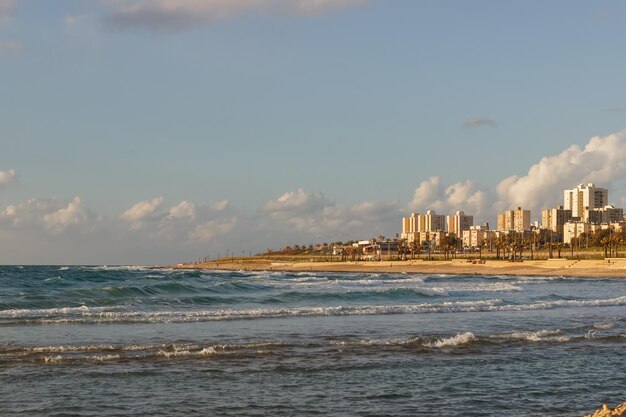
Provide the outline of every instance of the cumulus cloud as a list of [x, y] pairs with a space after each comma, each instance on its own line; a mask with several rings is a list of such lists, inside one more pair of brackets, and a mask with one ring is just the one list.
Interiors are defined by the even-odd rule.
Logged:
[[582, 148], [574, 144], [557, 155], [544, 157], [537, 163], [531, 166], [527, 174], [522, 176], [511, 176], [502, 180], [496, 188], [499, 200], [498, 207], [505, 205], [511, 206], [522, 205], [532, 210], [539, 210], [543, 207], [551, 206], [562, 201], [562, 191], [578, 184], [592, 182], [607, 187], [626, 176], [626, 130], [606, 136], [595, 136]]
[[237, 222], [237, 216], [225, 219], [219, 219], [211, 220], [197, 226], [188, 233], [189, 238], [198, 242], [208, 242], [217, 237], [225, 235], [232, 231]]
[[20, 203], [7, 206], [0, 214], [0, 225], [8, 226], [12, 228], [25, 229], [41, 229], [54, 234], [62, 232], [71, 227], [75, 228], [80, 226], [82, 231], [92, 230], [94, 222], [102, 220], [94, 213], [85, 206], [80, 197], [76, 196], [73, 200], [66, 204], [55, 198], [34, 198]]
[[482, 126], [487, 126], [496, 127], [497, 123], [493, 120], [488, 118], [471, 118], [473, 119], [469, 119], [464, 122], [464, 127], [467, 128], [472, 128]]
[[89, 211], [82, 202], [79, 196], [77, 196], [66, 206], [43, 216], [43, 222], [46, 228], [54, 232], [61, 232], [70, 226], [83, 224], [87, 222], [90, 215]]
[[6, 225], [19, 228], [34, 225], [40, 224], [45, 214], [52, 212], [60, 208], [58, 201], [56, 199], [44, 198], [34, 198], [20, 203], [7, 206], [0, 214], [0, 221]]
[[13, 41], [4, 41], [0, 40], [0, 57], [13, 53], [18, 52], [22, 49], [23, 45], [19, 42]]
[[142, 227], [144, 220], [152, 219], [155, 213], [161, 206], [163, 202], [163, 197], [158, 197], [156, 198], [138, 202], [121, 214], [120, 219], [125, 221], [131, 223], [131, 230], [136, 230]]
[[544, 157], [530, 167], [526, 175], [515, 175], [503, 179], [498, 183], [494, 192], [468, 180], [445, 186], [440, 177], [434, 176], [422, 181], [415, 190], [413, 198], [405, 210], [421, 212], [431, 208], [442, 214], [451, 213], [457, 210], [463, 210], [468, 214], [473, 214], [483, 220], [492, 220], [498, 212], [520, 206], [531, 210], [534, 218], [538, 218], [541, 209], [551, 207], [563, 203], [563, 190], [571, 188], [580, 183], [594, 183], [609, 188], [626, 177], [626, 130], [606, 136], [597, 136], [590, 139], [583, 147], [572, 145], [558, 154]]
[[191, 219], [195, 218], [196, 214], [196, 207], [194, 203], [189, 201], [183, 201], [170, 209], [166, 219], [182, 219], [187, 218]]
[[219, 212], [226, 210], [229, 206], [229, 200], [225, 199], [220, 201], [219, 201], [211, 205], [210, 208], [212, 211]]
[[436, 176], [432, 176], [419, 184], [414, 193], [413, 198], [407, 207], [409, 211], [419, 212], [423, 212], [430, 209], [437, 211], [441, 214], [452, 213], [458, 210], [462, 210], [469, 214], [476, 215], [480, 217], [488, 214], [487, 211], [489, 207], [489, 193], [470, 180], [462, 181], [448, 186], [443, 185], [440, 177]]
[[340, 239], [357, 236], [369, 236], [370, 233], [379, 234], [388, 233], [394, 229], [390, 225], [397, 222], [401, 212], [397, 201], [386, 202], [368, 201], [348, 206], [337, 205], [326, 197], [320, 192], [308, 192], [301, 188], [295, 191], [287, 192], [278, 198], [270, 201], [263, 206], [262, 213], [265, 217], [260, 218], [260, 226], [267, 237], [274, 237], [278, 231], [283, 235], [281, 239], [290, 238], [300, 242]]
[[[302, 188], [283, 193], [259, 206], [256, 212], [248, 213], [233, 206], [225, 199], [209, 205], [200, 205], [188, 200], [166, 206], [162, 197], [138, 202], [116, 218], [104, 220], [92, 213], [78, 197], [68, 202], [55, 199], [33, 199], [9, 206], [0, 212], [0, 240], [14, 242], [20, 239], [24, 242], [24, 254], [36, 242], [59, 246], [58, 242], [69, 242], [84, 253], [97, 253], [84, 248], [89, 244], [134, 262], [172, 262], [206, 256], [227, 249], [260, 251], [268, 247], [275, 248], [287, 245], [364, 238], [381, 235], [391, 236], [400, 231], [400, 218], [412, 211], [417, 212], [433, 209], [442, 214], [449, 214], [461, 209], [475, 216], [475, 222], [494, 221], [497, 211], [521, 205], [532, 211], [533, 219], [538, 218], [540, 209], [562, 203], [562, 190], [580, 183], [594, 182], [611, 190], [624, 189], [626, 174], [626, 130], [609, 135], [592, 137], [584, 146], [574, 145], [557, 154], [541, 158], [524, 174], [502, 179], [494, 190], [468, 180], [448, 184], [435, 175], [418, 183], [412, 198], [401, 201], [364, 201], [353, 204], [339, 204], [320, 191], [308, 191]], [[626, 196], [612, 193], [610, 200], [618, 206], [625, 206]], [[4, 183], [14, 181], [16, 174], [10, 169], [0, 175]], [[137, 254], [129, 248], [143, 250], [144, 258]], [[10, 262], [10, 255], [0, 253], [0, 258]]]
[[290, 14], [305, 15], [325, 13], [333, 9], [364, 4], [366, 0], [124, 0], [118, 1], [108, 1], [114, 8], [106, 18], [107, 23], [119, 29], [136, 28], [145, 28], [153, 30], [182, 30], [219, 21], [232, 19], [247, 14]]
[[293, 214], [304, 214], [316, 211], [328, 206], [334, 205], [320, 191], [312, 192], [307, 192], [301, 188], [293, 192], [287, 192], [276, 199], [266, 203], [264, 207], [264, 211], [275, 217], [282, 217], [289, 216]]
[[0, 187], [3, 186], [10, 184], [16, 180], [17, 176], [17, 175], [15, 171], [15, 170], [11, 169], [4, 171], [0, 171]]

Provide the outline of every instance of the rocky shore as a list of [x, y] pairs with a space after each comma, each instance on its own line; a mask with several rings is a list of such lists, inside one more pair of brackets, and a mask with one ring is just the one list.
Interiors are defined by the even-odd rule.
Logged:
[[610, 408], [605, 403], [600, 410], [598, 410], [593, 414], [586, 415], [585, 417], [626, 417], [626, 402], [619, 405], [614, 408]]

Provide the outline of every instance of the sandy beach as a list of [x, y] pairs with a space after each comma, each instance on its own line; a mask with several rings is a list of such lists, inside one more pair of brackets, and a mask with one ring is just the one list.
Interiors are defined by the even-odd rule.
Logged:
[[304, 261], [282, 262], [254, 258], [246, 259], [225, 260], [168, 266], [168, 268], [183, 269], [262, 270], [285, 271], [301, 272], [305, 271], [328, 272], [353, 272], [398, 273], [451, 274], [476, 275], [511, 275], [544, 276], [591, 277], [605, 277], [626, 278], [626, 258], [603, 260], [572, 260], [568, 259], [528, 260], [512, 262], [501, 260], [486, 260], [483, 264], [469, 262], [465, 259], [461, 259], [445, 261], [427, 261], [423, 260], [368, 262], [308, 262]]

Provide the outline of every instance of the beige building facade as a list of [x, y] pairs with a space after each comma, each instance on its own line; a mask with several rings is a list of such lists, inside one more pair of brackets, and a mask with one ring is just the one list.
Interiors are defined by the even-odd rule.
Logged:
[[452, 233], [459, 238], [461, 238], [463, 231], [468, 230], [473, 226], [473, 216], [469, 215], [465, 215], [464, 211], [458, 211], [453, 215], [449, 215], [446, 217], [447, 229], [448, 233]]
[[598, 226], [590, 223], [574, 221], [564, 223], [563, 234], [563, 242], [566, 244], [570, 244], [573, 238], [577, 238], [583, 233], [589, 234], [593, 232], [599, 228]]
[[563, 206], [559, 206], [551, 209], [546, 209], [542, 210], [542, 219], [541, 223], [543, 228], [551, 230], [561, 235], [563, 234], [563, 228], [564, 224], [572, 219], [572, 214], [571, 210], [566, 209], [565, 210]]
[[494, 232], [489, 230], [487, 226], [472, 226], [467, 230], [462, 231], [462, 237], [463, 247], [468, 248], [478, 248], [480, 247], [491, 238], [494, 238]]
[[513, 210], [508, 210], [502, 213], [498, 214], [497, 221], [497, 231], [511, 231], [522, 232], [530, 229], [530, 210], [523, 210], [520, 206], [515, 209]]

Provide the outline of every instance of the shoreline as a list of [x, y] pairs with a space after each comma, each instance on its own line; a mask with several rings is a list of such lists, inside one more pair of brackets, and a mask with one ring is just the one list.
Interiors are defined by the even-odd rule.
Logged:
[[505, 275], [516, 276], [537, 276], [599, 278], [626, 278], [626, 258], [622, 258], [606, 260], [571, 260], [567, 259], [529, 260], [513, 262], [502, 260], [488, 260], [481, 264], [474, 264], [464, 259], [441, 261], [411, 260], [407, 261], [377, 261], [327, 262], [285, 261], [279, 262], [263, 259], [250, 258], [246, 259], [225, 260], [157, 267], [186, 270], [208, 269], [238, 271], [322, 272], [371, 273], [406, 273], [497, 276]]

